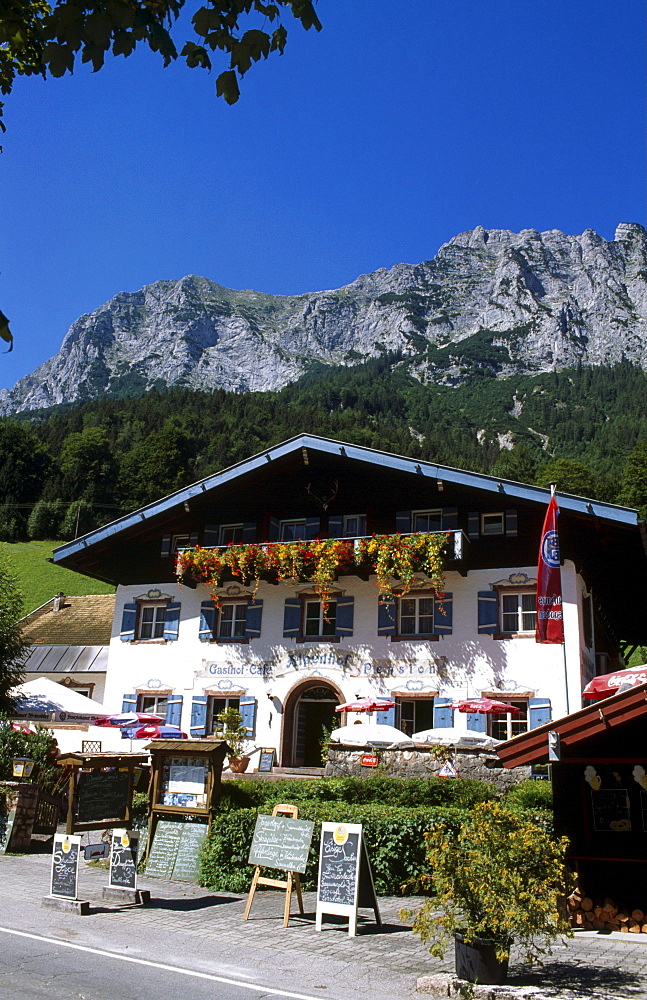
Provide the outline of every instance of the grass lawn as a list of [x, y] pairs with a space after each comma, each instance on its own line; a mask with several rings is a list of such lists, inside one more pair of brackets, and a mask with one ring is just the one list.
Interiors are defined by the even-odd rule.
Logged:
[[47, 562], [53, 550], [59, 543], [48, 541], [33, 541], [21, 543], [0, 543], [0, 553], [7, 557], [12, 569], [15, 573], [24, 596], [24, 615], [43, 604], [60, 591], [70, 596], [76, 596], [114, 593], [115, 588], [105, 583]]

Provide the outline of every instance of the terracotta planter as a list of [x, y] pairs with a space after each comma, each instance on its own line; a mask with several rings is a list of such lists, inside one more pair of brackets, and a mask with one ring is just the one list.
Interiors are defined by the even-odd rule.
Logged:
[[469, 982], [485, 985], [502, 985], [507, 981], [508, 967], [508, 959], [500, 961], [496, 958], [495, 949], [495, 942], [489, 939], [477, 938], [471, 944], [467, 944], [459, 931], [455, 933], [455, 970], [458, 977]]
[[244, 756], [239, 758], [228, 758], [228, 765], [230, 770], [234, 773], [243, 773], [246, 771], [250, 761], [249, 757]]

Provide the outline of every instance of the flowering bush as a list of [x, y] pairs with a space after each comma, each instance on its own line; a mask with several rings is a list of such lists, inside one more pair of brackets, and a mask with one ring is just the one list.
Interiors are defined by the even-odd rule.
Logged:
[[205, 549], [199, 546], [182, 551], [178, 556], [177, 573], [180, 580], [185, 574], [209, 587], [217, 605], [218, 599], [215, 592], [221, 585], [224, 574], [228, 572], [247, 586], [252, 584], [255, 596], [261, 576], [273, 575], [280, 581], [305, 582], [312, 583], [324, 606], [324, 615], [336, 578], [359, 565], [367, 565], [377, 577], [378, 590], [382, 599], [394, 597], [394, 584], [400, 594], [406, 594], [415, 584], [414, 573], [424, 572], [436, 594], [442, 598], [444, 591], [442, 552], [448, 538], [446, 534], [422, 532], [411, 535], [379, 535], [355, 540], [345, 539], [317, 539], [306, 541], [236, 544], [220, 548]]

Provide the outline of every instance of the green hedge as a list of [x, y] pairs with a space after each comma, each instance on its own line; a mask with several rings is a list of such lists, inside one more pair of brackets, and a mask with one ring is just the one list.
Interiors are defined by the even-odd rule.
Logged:
[[220, 806], [221, 811], [252, 808], [266, 812], [276, 803], [286, 802], [299, 804], [307, 802], [344, 803], [351, 805], [377, 804], [398, 807], [416, 808], [421, 806], [471, 808], [478, 803], [498, 797], [495, 786], [480, 781], [467, 779], [455, 780], [435, 777], [402, 779], [378, 776], [365, 779], [346, 777], [315, 779], [281, 780], [275, 782], [247, 780], [224, 782]]
[[[321, 822], [361, 823], [374, 875], [376, 890], [379, 895], [399, 895], [406, 891], [412, 891], [428, 866], [425, 854], [424, 833], [433, 826], [444, 825], [456, 831], [469, 813], [463, 808], [437, 806], [409, 808], [384, 804], [352, 805], [335, 801], [324, 803], [300, 800], [299, 805], [299, 819], [314, 820], [315, 826], [307, 869], [301, 880], [304, 889], [315, 890], [317, 882]], [[256, 809], [232, 809], [216, 818], [202, 855], [200, 884], [212, 890], [246, 892], [249, 888], [254, 868], [247, 862], [257, 814]], [[307, 783], [299, 781], [289, 785]]]

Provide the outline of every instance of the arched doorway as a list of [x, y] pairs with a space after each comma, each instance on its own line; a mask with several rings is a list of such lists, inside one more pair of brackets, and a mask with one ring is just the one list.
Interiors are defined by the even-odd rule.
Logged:
[[335, 717], [335, 706], [343, 702], [343, 696], [335, 685], [321, 678], [312, 678], [295, 686], [286, 699], [284, 710], [284, 722], [281, 759], [284, 766], [301, 767], [319, 767], [323, 765], [321, 745], [325, 730], [333, 729]]

